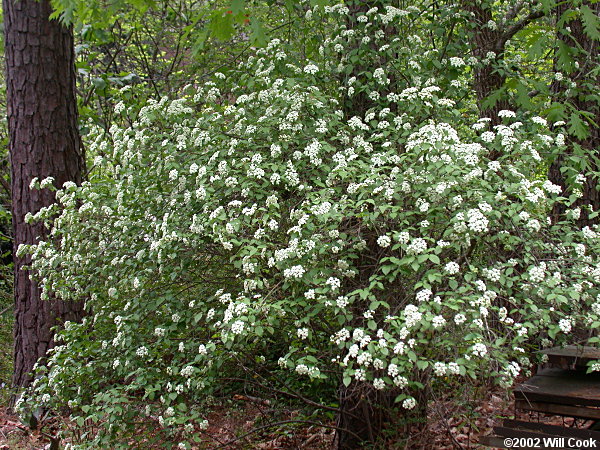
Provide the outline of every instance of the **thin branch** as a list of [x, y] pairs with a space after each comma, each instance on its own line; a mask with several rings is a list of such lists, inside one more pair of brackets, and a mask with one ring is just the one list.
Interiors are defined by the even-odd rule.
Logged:
[[518, 14], [524, 6], [525, 2], [524, 0], [519, 0], [508, 10], [503, 20], [504, 25], [505, 24], [511, 21], [516, 18]]
[[314, 425], [318, 427], [344, 431], [354, 436], [359, 439], [362, 438], [350, 430], [331, 425], [327, 425], [317, 422], [306, 420], [295, 420], [290, 420], [279, 421], [269, 424], [253, 429], [237, 438], [233, 439], [218, 447], [216, 449], [224, 448], [251, 435], [268, 428], [294, 423], [302, 423], [307, 424]]
[[501, 35], [498, 40], [495, 44], [495, 50], [498, 54], [503, 52], [506, 42], [512, 38], [516, 34], [523, 29], [533, 21], [538, 19], [544, 16], [546, 14], [540, 10], [538, 11], [533, 11], [519, 21], [508, 27]]

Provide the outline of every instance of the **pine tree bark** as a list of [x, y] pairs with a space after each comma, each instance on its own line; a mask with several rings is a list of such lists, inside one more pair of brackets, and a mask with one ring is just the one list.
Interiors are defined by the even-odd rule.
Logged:
[[19, 244], [32, 244], [47, 236], [47, 231], [41, 224], [29, 225], [24, 222], [25, 214], [52, 204], [56, 197], [47, 189], [31, 191], [28, 187], [33, 178], [55, 177], [55, 186], [60, 187], [67, 181], [81, 182], [85, 164], [80, 137], [78, 132], [73, 40], [72, 32], [57, 21], [49, 20], [52, 9], [48, 0], [3, 0], [4, 15], [8, 125], [9, 133], [9, 149], [11, 162], [12, 212], [14, 244], [14, 268], [15, 328], [13, 385], [23, 387], [31, 382], [31, 369], [53, 344], [52, 327], [65, 320], [78, 320], [83, 314], [82, 304], [64, 302], [57, 300], [41, 301], [39, 285], [30, 279], [28, 271], [21, 269], [30, 262], [28, 257], [21, 258], [15, 257]]
[[[488, 22], [492, 21], [493, 17], [490, 5], [484, 6], [483, 2], [463, 0], [462, 4], [465, 10], [472, 13], [473, 21], [473, 27], [470, 37], [471, 50], [474, 56], [480, 61], [489, 60], [487, 63], [483, 63], [474, 70], [473, 88], [477, 98], [477, 102], [481, 116], [490, 118], [493, 125], [501, 123], [498, 114], [502, 109], [510, 109], [510, 105], [506, 96], [501, 97], [493, 106], [484, 106], [485, 100], [493, 93], [504, 85], [506, 77], [497, 71], [502, 59], [504, 50], [504, 42], [502, 42], [502, 31], [488, 27]], [[494, 57], [488, 57], [489, 53], [493, 53]]]

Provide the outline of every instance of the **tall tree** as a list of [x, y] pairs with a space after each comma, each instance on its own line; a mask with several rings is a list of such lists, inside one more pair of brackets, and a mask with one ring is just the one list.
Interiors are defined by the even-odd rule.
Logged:
[[21, 268], [29, 262], [29, 257], [21, 258], [15, 255], [20, 244], [33, 244], [48, 233], [42, 224], [27, 225], [24, 220], [26, 212], [35, 212], [53, 203], [55, 199], [54, 194], [48, 189], [33, 191], [28, 187], [33, 178], [54, 177], [57, 188], [67, 181], [81, 182], [85, 163], [77, 123], [73, 39], [72, 32], [58, 22], [49, 19], [52, 9], [49, 0], [3, 0], [5, 34], [7, 105], [12, 182], [12, 214], [14, 237], [15, 303], [14, 386], [26, 386], [31, 380], [30, 372], [38, 359], [43, 357], [53, 344], [52, 329], [60, 320], [77, 320], [82, 314], [82, 304], [68, 304], [58, 300], [42, 301], [38, 285], [30, 279], [28, 272]]

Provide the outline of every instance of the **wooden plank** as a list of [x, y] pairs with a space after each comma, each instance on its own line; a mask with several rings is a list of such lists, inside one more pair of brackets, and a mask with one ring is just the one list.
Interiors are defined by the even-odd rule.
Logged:
[[513, 391], [515, 398], [537, 402], [545, 402], [577, 406], [596, 406], [600, 407], [600, 374], [596, 373], [590, 374], [585, 374], [577, 371], [552, 368], [542, 370], [537, 374], [523, 383], [516, 386]]
[[570, 345], [562, 348], [557, 347], [541, 350], [539, 353], [547, 355], [549, 363], [560, 366], [564, 368], [573, 368], [582, 369], [586, 368], [588, 362], [600, 359], [600, 349], [595, 347]]
[[503, 419], [503, 426], [516, 429], [523, 429], [535, 431], [540, 431], [545, 433], [554, 434], [563, 437], [572, 437], [582, 439], [587, 439], [592, 438], [600, 441], [600, 432], [587, 429], [582, 429], [571, 427], [563, 427], [555, 425], [551, 425], [538, 422], [529, 422], [511, 419]]
[[600, 420], [600, 409], [582, 407], [559, 404], [529, 401], [522, 399], [515, 399], [515, 408], [521, 410], [542, 412], [554, 415], [577, 418]]
[[504, 443], [504, 439], [503, 437], [493, 436], [481, 436], [479, 439], [479, 444], [490, 447], [497, 448], [501, 448], [505, 449], [508, 448]]
[[561, 438], [561, 436], [554, 434], [549, 434], [518, 429], [502, 426], [497, 426], [493, 428], [495, 434], [506, 437], [523, 438]]

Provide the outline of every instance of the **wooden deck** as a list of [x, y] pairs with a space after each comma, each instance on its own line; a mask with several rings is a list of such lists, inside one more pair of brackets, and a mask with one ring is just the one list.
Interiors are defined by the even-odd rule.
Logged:
[[[588, 362], [600, 359], [600, 349], [570, 346], [563, 348], [554, 348], [540, 351], [548, 356], [548, 367], [541, 369], [533, 376], [513, 389], [516, 410], [529, 411], [587, 420], [600, 421], [600, 373], [586, 374]], [[558, 438], [595, 439], [600, 448], [600, 432], [588, 429], [570, 428], [536, 422], [528, 422], [517, 420], [505, 419], [502, 426], [494, 427], [494, 436], [485, 436], [480, 439], [481, 444], [498, 448], [509, 448], [503, 445], [505, 438]], [[569, 439], [554, 442], [563, 442], [564, 448], [578, 448], [566, 445]]]

